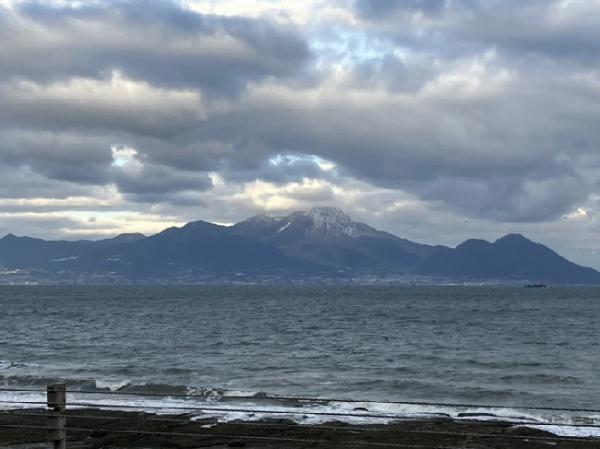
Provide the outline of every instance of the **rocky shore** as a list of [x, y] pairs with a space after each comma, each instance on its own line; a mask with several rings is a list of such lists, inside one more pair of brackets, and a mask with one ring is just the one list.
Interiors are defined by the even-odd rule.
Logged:
[[[229, 448], [233, 447], [283, 449], [322, 448], [326, 449], [357, 448], [435, 448], [538, 449], [552, 447], [564, 449], [599, 449], [600, 440], [594, 439], [557, 437], [552, 434], [507, 423], [487, 422], [458, 422], [447, 419], [408, 421], [387, 425], [352, 425], [335, 422], [316, 426], [300, 425], [284, 420], [274, 420], [255, 422], [217, 423], [214, 418], [192, 421], [185, 415], [171, 416], [96, 410], [79, 410], [68, 412], [68, 448], [110, 448], [114, 449], [137, 448], [153, 449], [164, 448]], [[42, 411], [0, 412], [0, 448], [47, 448], [45, 442], [45, 418]], [[12, 425], [30, 428], [7, 427]]]

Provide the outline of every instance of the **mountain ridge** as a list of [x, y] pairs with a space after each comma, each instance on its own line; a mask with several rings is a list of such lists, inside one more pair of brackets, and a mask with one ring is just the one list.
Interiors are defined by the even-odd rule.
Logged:
[[490, 242], [479, 239], [468, 239], [454, 248], [417, 243], [353, 220], [339, 208], [316, 207], [307, 211], [300, 211], [277, 217], [259, 214], [228, 227], [200, 220], [191, 222], [179, 227], [172, 227], [150, 236], [132, 233], [96, 241], [51, 241], [9, 234], [0, 239], [0, 266], [11, 269], [36, 269], [66, 276], [84, 273], [143, 281], [150, 278], [191, 282], [195, 279], [222, 279], [270, 276], [291, 280], [319, 276], [353, 277], [358, 276], [412, 276], [461, 281], [494, 280], [519, 281], [524, 280], [566, 284], [600, 284], [600, 273], [592, 268], [580, 266], [564, 258], [548, 247], [530, 240], [521, 234], [511, 233]]

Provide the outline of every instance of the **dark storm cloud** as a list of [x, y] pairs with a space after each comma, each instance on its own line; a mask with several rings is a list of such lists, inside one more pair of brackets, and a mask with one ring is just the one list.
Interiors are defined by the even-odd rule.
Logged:
[[132, 83], [119, 78], [113, 78], [103, 83], [86, 80], [81, 80], [43, 86], [29, 83], [8, 83], [0, 88], [3, 106], [0, 110], [0, 127], [17, 127], [24, 124], [31, 128], [58, 131], [69, 129], [83, 129], [114, 134], [121, 132], [160, 137], [169, 137], [193, 127], [198, 120], [202, 120], [203, 112], [202, 100], [199, 94], [187, 91], [166, 91], [152, 87], [144, 83]]
[[[526, 62], [519, 59], [534, 55], [571, 60], [584, 65], [597, 65], [598, 61], [590, 58], [600, 55], [600, 28], [597, 22], [600, 6], [597, 2], [563, 2], [559, 0], [455, 0], [451, 1], [437, 0], [358, 0], [354, 5], [357, 16], [370, 24], [370, 31], [396, 40], [399, 44], [434, 52], [441, 57], [472, 52], [482, 47], [494, 48], [506, 54], [509, 63]], [[414, 15], [417, 11], [423, 15], [418, 20]]]
[[[90, 190], [89, 185], [72, 182], [52, 180], [26, 166], [16, 167], [13, 165], [6, 165], [2, 163], [0, 167], [0, 199], [26, 200], [35, 198], [64, 200], [68, 197], [90, 195]], [[11, 210], [25, 211], [32, 206], [25, 205], [23, 206], [14, 205]], [[47, 210], [52, 209], [54, 206], [49, 206], [44, 208]], [[1, 210], [7, 210], [5, 206]]]
[[207, 175], [199, 173], [177, 171], [167, 167], [150, 164], [144, 164], [138, 169], [124, 169], [114, 168], [114, 182], [122, 193], [138, 195], [143, 198], [143, 195], [148, 194], [154, 196], [159, 194], [164, 197], [175, 192], [179, 192], [188, 190], [193, 191], [202, 191], [211, 187], [212, 183], [210, 179]]
[[600, 12], [600, 5], [596, 2], [575, 2], [569, 3], [556, 0], [537, 0], [528, 2], [517, 1], [501, 2], [489, 2], [479, 1], [475, 6], [473, 14], [467, 14], [463, 12], [451, 32], [460, 38], [498, 47], [510, 53], [523, 54], [538, 54], [546, 57], [566, 59], [585, 65], [597, 65], [598, 61], [589, 59], [600, 55], [600, 29], [595, 18]]
[[234, 92], [244, 87], [247, 82], [260, 80], [269, 77], [285, 77], [296, 74], [310, 56], [307, 45], [295, 31], [284, 29], [264, 20], [210, 16], [182, 9], [172, 2], [164, 1], [135, 0], [131, 1], [104, 1], [76, 7], [47, 6], [41, 3], [19, 4], [16, 13], [0, 9], [0, 77], [31, 79], [42, 83], [72, 77], [106, 78], [113, 71], [119, 71], [131, 78], [145, 80], [157, 85], [180, 87], [196, 87], [219, 93]]
[[484, 217], [499, 221], [522, 222], [540, 222], [559, 218], [567, 211], [572, 210], [573, 205], [585, 199], [590, 192], [584, 182], [577, 176], [560, 175], [550, 178], [535, 179], [502, 177], [489, 178], [485, 183], [474, 179], [442, 178], [422, 185], [416, 190], [420, 192], [421, 197], [442, 201], [447, 204], [452, 204], [454, 208], [462, 212], [467, 216]]
[[[0, 154], [3, 165], [6, 171], [18, 169], [25, 167], [24, 175], [18, 179], [3, 177], [5, 183], [12, 186], [13, 195], [26, 197], [28, 190], [39, 197], [48, 197], [41, 179], [52, 180], [55, 186], [61, 185], [63, 190], [51, 190], [53, 198], [71, 196], [85, 193], [85, 189], [78, 189], [78, 185], [91, 185], [102, 186], [114, 184], [122, 193], [130, 195], [132, 199], [145, 194], [159, 195], [165, 200], [171, 194], [185, 190], [203, 191], [211, 187], [211, 181], [205, 173], [199, 172], [180, 171], [167, 166], [137, 161], [123, 166], [116, 164], [112, 150], [112, 139], [102, 136], [72, 132], [68, 133], [34, 132], [21, 130], [0, 132]], [[24, 190], [14, 191], [17, 184], [23, 184], [28, 187]], [[41, 183], [39, 188], [31, 188], [37, 183]]]
[[30, 130], [0, 130], [0, 156], [3, 164], [15, 167], [28, 167], [33, 171], [50, 179], [85, 184], [106, 184], [109, 180], [108, 168], [112, 162], [112, 158], [109, 141], [104, 138], [86, 134], [37, 132]]

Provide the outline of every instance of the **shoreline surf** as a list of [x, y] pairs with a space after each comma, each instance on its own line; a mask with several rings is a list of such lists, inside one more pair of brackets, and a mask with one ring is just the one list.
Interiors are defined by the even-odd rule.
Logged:
[[[249, 422], [273, 419], [285, 419], [300, 425], [312, 426], [334, 421], [351, 425], [389, 425], [404, 421], [425, 420], [450, 420], [457, 423], [473, 421], [495, 423], [504, 423], [541, 430], [558, 436], [589, 437], [600, 438], [600, 411], [542, 408], [479, 405], [475, 404], [454, 404], [419, 402], [386, 402], [366, 400], [346, 400], [342, 399], [282, 397], [263, 393], [215, 390], [209, 389], [190, 391], [186, 394], [134, 393], [135, 387], [130, 386], [130, 391], [111, 391], [100, 388], [93, 391], [79, 392], [71, 390], [68, 394], [68, 409], [74, 411], [90, 408], [112, 412], [140, 412], [161, 415], [185, 414], [192, 420], [213, 419], [220, 423]], [[15, 387], [0, 389], [0, 411], [38, 409], [45, 404], [46, 394], [43, 390], [19, 391]]]
[[[392, 448], [433, 447], [456, 448], [470, 446], [503, 449], [535, 448], [550, 445], [563, 448], [591, 449], [598, 447], [598, 440], [590, 438], [557, 436], [544, 430], [525, 427], [502, 421], [478, 421], [470, 420], [458, 421], [446, 418], [407, 420], [386, 424], [352, 424], [329, 420], [320, 424], [300, 425], [289, 419], [275, 418], [246, 421], [239, 419], [227, 422], [219, 422], [218, 418], [207, 416], [201, 419], [190, 419], [190, 415], [174, 414], [158, 415], [138, 412], [110, 411], [86, 408], [78, 410], [69, 410], [67, 417], [67, 434], [70, 447], [84, 448], [149, 448], [170, 447], [187, 448], [210, 447], [216, 448], [235, 447], [292, 449], [290, 448], [324, 447], [331, 449], [354, 447], [361, 448], [386, 447]], [[0, 447], [4, 449], [33, 448], [37, 443], [43, 444], [45, 436], [43, 428], [44, 416], [41, 410], [32, 409], [25, 416], [6, 412], [0, 412], [4, 426], [0, 428]], [[16, 426], [31, 427], [26, 432]]]

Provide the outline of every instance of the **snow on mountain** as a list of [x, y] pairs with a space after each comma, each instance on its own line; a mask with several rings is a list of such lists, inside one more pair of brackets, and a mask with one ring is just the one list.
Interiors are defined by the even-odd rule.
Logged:
[[312, 221], [314, 231], [321, 232], [330, 235], [343, 235], [354, 238], [365, 236], [373, 236], [377, 235], [377, 231], [365, 224], [355, 222], [340, 209], [332, 207], [315, 207], [310, 210], [302, 213]]
[[432, 248], [402, 239], [385, 232], [379, 231], [363, 223], [354, 221], [340, 209], [333, 207], [315, 207], [307, 211], [294, 212], [284, 217], [271, 217], [267, 215], [259, 215], [232, 226], [231, 232], [272, 244], [289, 256], [303, 260], [320, 267], [337, 268], [391, 267], [398, 269], [413, 266], [421, 260]]
[[339, 237], [344, 238], [375, 237], [380, 235], [380, 232], [363, 223], [355, 222], [339, 208], [331, 207], [315, 207], [307, 211], [295, 212], [287, 216], [272, 216], [264, 214], [257, 215], [243, 222], [243, 227], [247, 229], [255, 229], [259, 228], [261, 232], [265, 233], [265, 228], [271, 230], [267, 233], [276, 234], [281, 234], [287, 232], [296, 234], [300, 230], [305, 234], [312, 234], [324, 237]]

